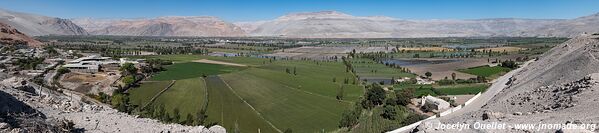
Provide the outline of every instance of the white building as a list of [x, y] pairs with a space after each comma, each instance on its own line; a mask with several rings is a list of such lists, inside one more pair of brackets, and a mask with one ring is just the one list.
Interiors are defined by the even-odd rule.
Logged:
[[68, 70], [79, 72], [93, 73], [98, 72], [104, 67], [118, 67], [123, 64], [126, 63], [132, 63], [137, 64], [137, 61], [131, 61], [127, 60], [124, 58], [119, 59], [118, 61], [114, 60], [109, 57], [103, 57], [95, 55], [90, 56], [84, 57], [67, 62], [68, 63], [62, 66], [63, 67], [70, 69]]
[[435, 109], [439, 111], [444, 110], [450, 108], [450, 103], [442, 99], [428, 95], [421, 99], [421, 106], [423, 106], [427, 104], [432, 104], [435, 108]]

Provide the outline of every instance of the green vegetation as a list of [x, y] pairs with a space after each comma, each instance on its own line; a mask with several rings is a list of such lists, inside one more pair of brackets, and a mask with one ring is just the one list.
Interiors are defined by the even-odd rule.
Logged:
[[443, 94], [448, 95], [457, 95], [472, 94], [476, 94], [479, 92], [483, 92], [490, 86], [487, 84], [459, 84], [457, 85], [441, 86], [435, 87], [437, 90]]
[[215, 64], [211, 64], [191, 62], [188, 62], [184, 63], [176, 63], [172, 65], [166, 67], [167, 71], [164, 71], [159, 73], [153, 77], [152, 76], [152, 80], [159, 80], [157, 81], [166, 80], [177, 80], [191, 78], [211, 75], [215, 75], [219, 74], [232, 72], [241, 70], [244, 68], [238, 67], [228, 66]]
[[509, 68], [498, 66], [491, 67], [487, 66], [477, 66], [479, 67], [474, 67], [466, 69], [462, 69], [458, 70], [458, 71], [474, 75], [491, 78], [495, 78], [510, 71], [511, 69]]
[[[245, 71], [222, 75], [223, 79], [230, 85], [234, 92], [256, 109], [267, 121], [269, 121], [279, 128], [289, 128], [297, 132], [315, 132], [323, 130], [328, 131], [335, 130], [341, 114], [343, 110], [350, 106], [348, 102], [341, 102], [335, 99], [336, 88], [319, 88], [322, 90], [331, 90], [332, 95], [328, 96], [290, 86], [274, 81], [255, 76]], [[300, 68], [298, 74], [303, 75]], [[278, 73], [285, 74], [283, 70]]]
[[488, 84], [480, 83], [476, 84], [466, 84], [444, 85], [434, 85], [436, 86], [430, 85], [406, 84], [398, 84], [393, 87], [397, 91], [401, 91], [407, 89], [413, 89], [414, 91], [413, 96], [418, 97], [424, 96], [427, 95], [435, 96], [442, 95], [460, 95], [475, 94], [479, 92], [484, 92], [489, 86]]
[[132, 104], [140, 106], [140, 107], [150, 102], [151, 98], [158, 94], [161, 91], [167, 87], [172, 82], [170, 81], [149, 81], [145, 82], [142, 82], [141, 86], [136, 88], [132, 88], [128, 91], [130, 95], [131, 101]]
[[259, 130], [262, 132], [277, 132], [277, 130], [271, 126], [255, 111], [247, 104], [234, 93], [226, 84], [226, 83], [216, 76], [208, 76], [206, 79], [206, 83], [208, 87], [208, 94], [209, 100], [207, 107], [207, 123], [217, 123], [225, 128], [230, 131], [237, 125], [239, 130], [243, 131], [252, 132], [256, 132]]
[[356, 75], [362, 79], [373, 78], [383, 78], [390, 79], [404, 77], [408, 77], [412, 78], [416, 76], [415, 75], [409, 72], [407, 69], [399, 67], [396, 68], [388, 66], [385, 65], [374, 61], [369, 59], [365, 59], [361, 58], [363, 59], [351, 59], [350, 61], [352, 69], [351, 69]]
[[[171, 116], [175, 116], [177, 115], [181, 116], [177, 119], [173, 118], [171, 122], [179, 123], [183, 122], [187, 115], [194, 115], [202, 109], [206, 101], [206, 86], [202, 78], [198, 77], [199, 78], [192, 78], [180, 80], [177, 80], [174, 85], [158, 97], [152, 106], [163, 105], [167, 109], [173, 109], [165, 111]], [[179, 114], [176, 113], [174, 109], [177, 109]]]

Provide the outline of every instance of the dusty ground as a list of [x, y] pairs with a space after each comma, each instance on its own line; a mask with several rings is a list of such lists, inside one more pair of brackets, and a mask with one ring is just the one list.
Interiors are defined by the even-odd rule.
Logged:
[[[114, 72], [101, 72], [92, 74], [88, 73], [72, 72], [65, 74], [61, 77], [60, 84], [64, 87], [85, 94], [89, 93], [96, 94], [100, 92], [104, 92], [110, 95], [115, 88], [111, 86], [115, 81], [119, 79], [120, 75]], [[112, 75], [108, 73], [113, 73]]]
[[438, 80], [443, 79], [446, 77], [451, 78], [451, 73], [456, 73], [456, 78], [461, 79], [476, 78], [476, 76], [456, 71], [455, 70], [485, 65], [489, 64], [486, 59], [463, 59], [460, 61], [453, 62], [438, 64], [426, 64], [420, 65], [406, 66], [411, 72], [424, 76], [426, 72], [431, 72], [432, 74], [432, 79], [434, 80]]
[[202, 60], [196, 60], [192, 62], [196, 62], [201, 63], [216, 64], [225, 65], [233, 66], [237, 66], [244, 67], [248, 65], [246, 65], [240, 64], [227, 62], [217, 61], [205, 59], [200, 59]]
[[457, 105], [461, 105], [465, 103], [467, 101], [473, 97], [475, 96], [473, 95], [448, 95], [444, 97], [446, 97], [455, 98], [453, 97], [457, 98], [454, 100]]

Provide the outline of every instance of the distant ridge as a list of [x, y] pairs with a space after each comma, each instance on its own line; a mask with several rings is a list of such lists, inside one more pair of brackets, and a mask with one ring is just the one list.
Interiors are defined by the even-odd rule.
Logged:
[[70, 20], [66, 19], [57, 18], [25, 13], [9, 11], [8, 10], [0, 9], [0, 22], [7, 24], [26, 34], [27, 35], [32, 36], [55, 35], [88, 35], [88, 33], [82, 28], [71, 22]]

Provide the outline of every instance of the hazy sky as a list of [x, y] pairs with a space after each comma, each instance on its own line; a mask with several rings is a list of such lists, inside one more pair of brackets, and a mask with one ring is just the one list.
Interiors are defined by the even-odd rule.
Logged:
[[327, 10], [335, 10], [357, 16], [386, 16], [403, 19], [467, 19], [490, 18], [527, 18], [566, 19], [589, 15], [599, 12], [599, 0], [0, 0], [0, 8], [23, 12], [66, 18], [90, 17], [95, 18], [136, 18], [166, 16], [215, 16], [232, 22], [263, 20], [273, 19], [282, 15], [294, 12], [309, 12]]

